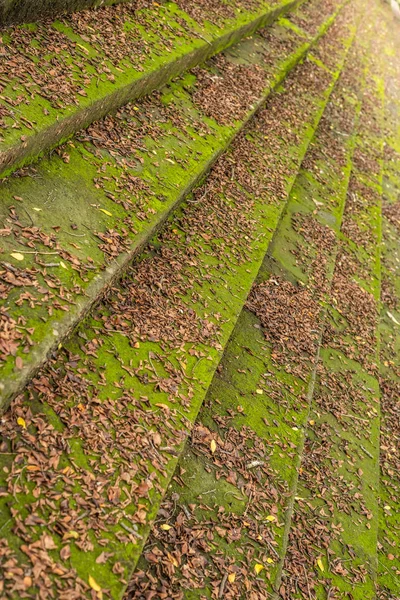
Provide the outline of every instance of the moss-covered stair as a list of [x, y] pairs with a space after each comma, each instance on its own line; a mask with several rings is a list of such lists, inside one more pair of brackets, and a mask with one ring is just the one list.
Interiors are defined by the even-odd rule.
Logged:
[[398, 431], [399, 225], [400, 111], [400, 49], [390, 12], [377, 1], [367, 6], [355, 0], [343, 4], [311, 0], [292, 13], [180, 77], [149, 98], [130, 104], [81, 132], [48, 157], [5, 180], [2, 242], [0, 336], [3, 409], [11, 402], [0, 423], [0, 597], [48, 599], [192, 599], [196, 598], [397, 600], [399, 596], [398, 505], [399, 476]]
[[[345, 7], [331, 27], [335, 8], [328, 1], [316, 20], [315, 14], [319, 1], [313, 0], [288, 18], [283, 19], [173, 82], [151, 97], [124, 107], [114, 116], [95, 123], [53, 154], [17, 177], [10, 177], [0, 185], [3, 214], [0, 317], [3, 332], [0, 336], [0, 406], [4, 407], [46, 359], [49, 352], [57, 348], [64, 338], [161, 225], [200, 180], [272, 92], [326, 30], [322, 44], [330, 47], [333, 72], [326, 75], [333, 81], [355, 34], [355, 25], [359, 15], [352, 4]], [[314, 60], [316, 70], [324, 73], [327, 69]]]
[[[26, 386], [3, 417], [1, 455], [1, 567], [4, 573], [3, 593], [10, 597], [36, 597], [79, 598], [108, 596], [120, 598], [140, 554], [159, 506], [228, 340], [265, 255], [310, 142], [338, 81], [364, 6], [354, 2], [346, 6], [335, 23], [315, 45], [307, 59], [287, 73], [281, 85], [216, 162], [209, 175], [150, 242], [140, 257], [128, 268], [122, 281], [113, 285], [106, 299], [85, 318], [76, 330]], [[117, 194], [103, 152], [85, 148], [85, 156], [98, 161], [98, 185], [105, 173], [111, 205], [94, 205], [96, 212], [117, 212], [132, 196]], [[225, 84], [215, 91], [225, 118], [230, 119], [238, 99]], [[168, 118], [178, 120], [178, 107], [187, 107], [194, 88], [189, 78], [182, 87]], [[102, 242], [113, 259], [121, 249], [111, 230]], [[247, 86], [251, 84], [254, 71], [258, 71], [257, 54], [245, 68]], [[31, 216], [34, 209], [25, 200], [36, 180], [31, 177], [20, 207]], [[154, 141], [147, 166], [161, 170]], [[211, 102], [204, 107], [210, 116], [202, 120], [209, 127], [218, 127], [211, 118], [216, 108]], [[221, 65], [211, 64], [198, 76], [207, 81]], [[15, 324], [25, 337], [33, 336], [27, 323], [18, 318]], [[82, 135], [88, 139], [109, 126], [107, 120]], [[36, 303], [25, 289], [17, 304], [31, 306]], [[68, 270], [66, 256], [60, 253], [57, 267], [61, 273]], [[280, 35], [287, 28], [299, 35], [298, 28], [287, 22], [278, 24]], [[55, 259], [40, 253], [46, 270]], [[264, 32], [273, 47], [274, 29]], [[50, 187], [42, 201], [51, 203]], [[51, 314], [43, 314], [43, 323], [51, 322]], [[201, 98], [197, 102], [210, 102], [210, 93]], [[276, 46], [287, 50], [287, 38]], [[240, 46], [233, 55], [241, 63]], [[272, 57], [273, 69], [279, 52], [277, 48]], [[75, 148], [69, 145], [70, 161], [71, 165]], [[60, 252], [47, 243], [47, 252]], [[118, 144], [129, 139], [121, 134]], [[36, 343], [28, 344], [27, 356]], [[252, 39], [246, 47], [254, 48]]]
[[[387, 12], [379, 7], [373, 30], [359, 36], [310, 146], [256, 282], [236, 326], [197, 419], [125, 598], [231, 598], [334, 599], [338, 598], [394, 600], [400, 597], [398, 494], [399, 485], [398, 418], [398, 359], [400, 313], [398, 308], [399, 168], [399, 50]], [[383, 247], [381, 243], [382, 176], [383, 180]]]
[[125, 104], [162, 86], [170, 80], [270, 23], [296, 6], [296, 0], [282, 0], [243, 2], [214, 0], [204, 4], [179, 0], [175, 2], [126, 2], [119, 5], [67, 15], [54, 22], [48, 21], [10, 27], [0, 32], [0, 176], [13, 171], [64, 140], [83, 127]]

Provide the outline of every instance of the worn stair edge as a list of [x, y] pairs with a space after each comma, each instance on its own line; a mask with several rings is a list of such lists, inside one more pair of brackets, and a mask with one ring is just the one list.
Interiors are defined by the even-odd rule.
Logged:
[[[204, 199], [205, 192], [212, 194], [214, 178], [222, 177], [217, 166], [197, 194], [204, 201], [196, 206], [188, 204], [153, 241], [149, 250], [124, 279], [122, 288], [116, 288], [110, 296], [78, 329], [62, 350], [36, 378], [2, 419], [3, 443], [17, 455], [15, 462], [10, 454], [1, 454], [3, 483], [12, 493], [2, 494], [3, 538], [0, 542], [24, 563], [18, 532], [23, 536], [28, 557], [45, 543], [58, 565], [61, 545], [68, 545], [67, 572], [52, 582], [58, 586], [78, 585], [82, 598], [90, 593], [88, 576], [105, 590], [110, 589], [112, 598], [119, 598], [135, 565], [192, 423], [195, 419], [221, 355], [262, 261], [301, 162], [342, 68], [348, 47], [337, 58], [337, 64], [332, 74], [316, 61], [305, 61], [287, 80], [288, 91], [283, 90], [275, 96], [286, 124], [274, 133], [272, 125], [278, 126], [272, 97], [270, 114], [265, 108], [223, 159], [220, 166], [236, 159], [239, 177], [244, 147], [252, 161], [259, 160], [264, 167], [257, 171], [262, 180], [250, 179], [245, 168], [239, 182], [231, 180], [231, 169], [224, 180], [233, 193]], [[195, 324], [204, 332], [198, 342], [173, 340], [184, 323], [174, 322], [167, 306], [157, 314], [143, 302], [152, 300], [142, 287], [153, 281], [161, 284], [166, 294], [170, 288], [174, 307], [179, 303], [189, 325], [197, 313]], [[267, 173], [280, 174], [282, 187], [278, 201], [274, 180], [270, 190], [253, 197], [250, 186], [265, 185]], [[28, 441], [36, 446], [34, 462], [46, 459], [46, 480], [40, 476], [41, 468], [31, 463]], [[52, 542], [29, 516], [42, 510]], [[115, 554], [111, 563], [97, 560], [105, 546]], [[151, 314], [151, 329], [142, 335], [136, 329]], [[159, 342], [151, 330], [165, 315]], [[45, 540], [37, 545], [30, 543], [29, 532]], [[160, 264], [170, 269], [163, 279], [158, 271]], [[217, 328], [217, 336], [207, 342], [207, 332]], [[218, 197], [222, 210], [226, 202], [230, 210], [216, 213]], [[129, 481], [131, 493], [117, 474], [126, 470], [123, 481]], [[52, 381], [58, 372], [61, 377], [52, 394]], [[73, 506], [62, 502], [63, 494], [74, 499]], [[244, 203], [254, 201], [254, 208], [243, 212]], [[61, 388], [71, 377], [74, 381], [72, 389]], [[188, 254], [186, 238], [190, 233], [192, 253]], [[213, 239], [212, 230], [204, 237], [211, 222], [216, 230]], [[57, 439], [61, 435], [66, 452], [59, 447]], [[132, 321], [131, 310], [143, 311]], [[25, 454], [31, 468], [22, 467]], [[118, 317], [116, 303], [124, 302]], [[178, 260], [184, 261], [185, 270], [179, 270]], [[184, 293], [175, 291], [180, 280]], [[149, 443], [149, 435], [154, 436], [156, 447]], [[66, 508], [68, 523], [61, 525]], [[241, 191], [235, 208], [235, 190]], [[41, 561], [45, 569], [51, 567], [46, 559]], [[219, 251], [218, 257], [212, 258], [210, 250]], [[80, 512], [83, 500], [89, 511]], [[277, 145], [287, 150], [275, 153]], [[64, 369], [70, 371], [66, 378], [61, 374]], [[119, 493], [123, 494], [123, 504], [118, 501]], [[232, 220], [233, 208], [239, 214]], [[224, 248], [222, 238], [230, 241]]]
[[[48, 248], [39, 241], [34, 245], [39, 251], [58, 250], [61, 259], [56, 279], [62, 282], [64, 296], [73, 293], [64, 310], [54, 308], [50, 315], [48, 311], [49, 299], [39, 308], [38, 302], [17, 307], [13, 298], [2, 303], [8, 318], [16, 322], [22, 317], [26, 328], [34, 330], [18, 344], [18, 349], [7, 356], [1, 368], [0, 406], [4, 409], [46, 359], [112, 283], [120, 276], [133, 258], [210, 169], [212, 165], [229, 146], [234, 138], [265, 102], [272, 90], [280, 84], [288, 72], [304, 57], [311, 45], [300, 39], [294, 52], [276, 65], [266, 89], [257, 100], [248, 106], [243, 117], [232, 125], [222, 127], [199, 112], [193, 113], [196, 107], [193, 103], [184, 78], [165, 91], [165, 97], [172, 96], [172, 108], [180, 111], [185, 119], [185, 126], [190, 128], [194, 118], [212, 127], [210, 136], [196, 135], [194, 143], [185, 130], [177, 131], [177, 138], [182, 135], [187, 147], [171, 146], [170, 132], [166, 132], [165, 142], [159, 139], [156, 145], [150, 136], [142, 142], [149, 147], [138, 156], [144, 165], [138, 171], [136, 155], [131, 157], [136, 166], [130, 171], [145, 189], [139, 190], [141, 204], [150, 211], [144, 220], [135, 214], [135, 206], [128, 202], [126, 208], [115, 203], [121, 195], [121, 187], [110, 197], [108, 184], [104, 190], [97, 174], [104, 168], [104, 153], [97, 157], [87, 152], [84, 144], [75, 143], [68, 149], [69, 161], [66, 165], [61, 157], [55, 157], [43, 162], [35, 177], [9, 181], [0, 193], [4, 198], [4, 207], [21, 216], [23, 223], [27, 218], [47, 236], [54, 236], [54, 227], [61, 226], [55, 247]], [[3, 238], [3, 254], [10, 261], [15, 273], [23, 275], [25, 271], [17, 269], [22, 263], [11, 256], [20, 250], [17, 239], [14, 234]], [[121, 224], [127, 225], [129, 234], [111, 258], [103, 248], [104, 241], [121, 229]], [[106, 149], [111, 164], [109, 177], [122, 177], [126, 171], [119, 157], [111, 158]], [[84, 236], [89, 231], [101, 231], [101, 241], [90, 235], [84, 250], [76, 250], [75, 236]], [[39, 283], [52, 297], [47, 277], [39, 273]], [[250, 40], [234, 48], [237, 56], [243, 48], [245, 61]], [[75, 221], [79, 225], [72, 233], [68, 231], [73, 210], [77, 215]], [[22, 255], [24, 264], [30, 260], [28, 268], [35, 268], [36, 258]], [[316, 36], [316, 41], [326, 31], [325, 23]], [[22, 198], [21, 207], [15, 205], [15, 198]], [[180, 110], [179, 105], [183, 94], [186, 101]], [[164, 163], [161, 167], [154, 157], [154, 153]], [[76, 256], [81, 270], [74, 270]], [[31, 288], [24, 286], [19, 292], [30, 292]], [[261, 65], [264, 58], [261, 54], [258, 60]], [[171, 129], [176, 132], [176, 127], [172, 122]], [[151, 190], [145, 188], [150, 180]], [[342, 43], [347, 44], [351, 41], [351, 37]], [[38, 326], [39, 318], [44, 322]]]
[[381, 262], [382, 267], [381, 314], [379, 327], [381, 340], [380, 373], [381, 408], [380, 469], [380, 492], [378, 550], [378, 580], [377, 599], [382, 600], [396, 600], [400, 595], [400, 535], [398, 519], [399, 512], [400, 480], [398, 441], [400, 434], [399, 403], [400, 393], [400, 337], [399, 333], [400, 313], [400, 202], [400, 98], [398, 84], [400, 71], [399, 50], [399, 43], [391, 29], [392, 25], [391, 19], [387, 19], [386, 25], [387, 45], [387, 61], [385, 95], [385, 125], [387, 133], [384, 161], [383, 189], [382, 204], [383, 237]]
[[8, 25], [30, 22], [49, 17], [55, 18], [58, 15], [90, 8], [98, 8], [102, 6], [110, 5], [130, 1], [128, 0], [0, 0], [0, 27]]
[[[176, 470], [175, 477], [149, 540], [148, 549], [151, 562], [141, 559], [126, 598], [140, 598], [142, 573], [149, 567], [155, 585], [149, 591], [161, 590], [163, 581], [171, 582], [175, 575], [174, 586], [163, 588], [164, 593], [176, 593], [181, 586], [189, 589], [184, 598], [198, 597], [186, 580], [190, 573], [204, 596], [209, 597], [216, 584], [225, 593], [241, 597], [246, 589], [238, 587], [241, 578], [248, 577], [254, 590], [271, 595], [279, 586], [296, 486], [296, 473], [300, 464], [316, 373], [328, 291], [338, 250], [338, 240], [350, 176], [361, 102], [349, 93], [345, 67], [330, 100], [353, 124], [353, 133], [341, 131], [334, 119], [330, 121], [325, 112], [292, 190], [285, 213], [273, 237], [266, 260], [257, 279], [259, 285], [272, 279], [271, 287], [287, 282], [299, 282], [313, 291], [320, 302], [313, 328], [319, 330], [316, 357], [306, 363], [304, 377], [296, 377], [296, 362], [288, 369], [274, 359], [274, 343], [264, 337], [260, 320], [246, 309], [242, 312], [196, 422], [193, 446], [188, 443]], [[326, 257], [323, 249], [316, 250], [308, 230], [304, 238], [301, 222], [293, 228], [294, 219], [312, 220], [316, 212], [318, 226], [337, 240]], [[339, 132], [334, 145], [343, 145], [346, 167], [324, 152], [327, 142], [326, 128]], [[253, 432], [253, 450], [245, 444], [239, 472], [235, 472], [235, 449], [240, 446], [242, 429]], [[182, 565], [177, 550], [189, 539], [191, 527], [205, 532], [193, 554], [190, 542]], [[294, 322], [291, 336], [296, 337], [296, 319], [299, 306], [283, 308], [288, 314], [280, 316]], [[324, 263], [324, 277], [316, 282], [320, 291], [313, 290], [313, 273], [318, 263]], [[246, 558], [243, 549], [251, 544], [254, 551], [245, 573], [240, 569]], [[210, 557], [214, 551], [216, 555], [213, 585], [210, 584]], [[299, 266], [292, 255], [297, 244], [300, 255], [304, 251], [305, 261]], [[219, 509], [221, 505], [234, 516], [230, 527]], [[168, 555], [180, 565], [172, 570], [168, 568]], [[322, 182], [315, 178], [316, 166], [324, 174]], [[347, 58], [348, 69], [354, 69], [354, 55]], [[241, 537], [230, 540], [229, 536], [242, 528]], [[198, 517], [200, 522], [190, 522], [190, 511]], [[233, 476], [242, 481], [242, 487], [236, 487]], [[201, 546], [204, 539], [211, 541], [208, 549]], [[270, 486], [276, 491], [266, 499], [267, 491]], [[200, 561], [203, 553], [207, 556], [207, 566]], [[215, 440], [216, 449], [210, 449], [210, 440]], [[163, 554], [154, 552], [158, 542]], [[190, 540], [196, 548], [196, 534]], [[186, 521], [182, 523], [182, 513], [186, 513]], [[288, 366], [291, 356], [284, 356]], [[233, 576], [233, 582], [227, 579], [229, 573]], [[273, 315], [273, 329], [277, 323]], [[220, 474], [215, 479], [214, 469]], [[222, 562], [222, 552], [227, 560]], [[254, 468], [254, 479], [250, 474]]]
[[[113, 83], [98, 77], [95, 63], [101, 64], [101, 53], [73, 31], [73, 25], [54, 24], [59, 36], [65, 35], [80, 53], [80, 61], [87, 61], [87, 66], [80, 65], [79, 76], [87, 70], [90, 80], [89, 86], [83, 82], [82, 87], [87, 97], [83, 98], [80, 91], [75, 95], [78, 106], [54, 109], [39, 97], [35, 101], [31, 100], [22, 115], [23, 119], [13, 117], [9, 122], [17, 121], [19, 128], [3, 130], [4, 141], [0, 143], [0, 176], [5, 176], [63, 142], [79, 130], [100, 119], [125, 104], [164, 86], [167, 82], [250, 35], [260, 28], [269, 25], [281, 15], [295, 8], [300, 0], [285, 0], [277, 6], [266, 5], [260, 14], [238, 13], [236, 20], [214, 31], [209, 31], [207, 24], [201, 25], [190, 21], [188, 15], [171, 5], [161, 6], [152, 10], [162, 12], [162, 17], [149, 11], [140, 12], [144, 19], [162, 21], [166, 19], [174, 25], [173, 47], [162, 48], [163, 39], [155, 40], [151, 37], [147, 41], [145, 30], [140, 33], [153, 52], [138, 69], [126, 56], [121, 68], [111, 68]], [[14, 98], [19, 93], [18, 80], [2, 89], [3, 96]], [[176, 21], [178, 17], [184, 19], [192, 29], [189, 35]], [[11, 30], [3, 35], [9, 35], [8, 45], [13, 45]], [[131, 27], [135, 20], [131, 18], [131, 23], [127, 22], [127, 26]], [[32, 128], [27, 122], [37, 122]], [[11, 89], [17, 85], [17, 92]], [[47, 54], [45, 47], [42, 54]], [[211, 37], [210, 41], [203, 36]]]

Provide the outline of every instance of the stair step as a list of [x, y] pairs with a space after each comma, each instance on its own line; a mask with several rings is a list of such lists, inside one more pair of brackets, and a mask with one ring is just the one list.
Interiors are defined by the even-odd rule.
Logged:
[[[356, 170], [364, 157], [362, 153], [365, 136], [370, 134], [363, 124], [369, 124], [375, 110], [367, 96], [359, 119], [362, 86], [365, 36], [360, 32], [309, 149], [268, 252], [268, 256], [248, 303], [239, 320], [185, 450], [129, 588], [127, 599], [141, 598], [153, 592], [173, 598], [255, 597], [325, 598], [328, 588], [315, 590], [315, 568], [321, 579], [329, 570], [320, 547], [311, 559], [308, 554], [321, 539], [325, 542], [332, 528], [318, 522], [318, 510], [323, 508], [327, 519], [335, 499], [326, 507], [323, 500], [338, 483], [333, 476], [329, 486], [324, 487], [330, 464], [324, 452], [330, 449], [324, 436], [334, 420], [333, 414], [343, 418], [340, 404], [326, 405], [327, 393], [319, 380], [329, 368], [330, 382], [336, 378], [327, 348], [322, 348], [322, 367], [316, 364], [327, 302], [338, 250], [342, 253], [340, 230], [345, 202], [353, 198], [358, 178], [366, 178]], [[360, 465], [375, 478], [376, 456], [373, 462], [361, 452]], [[290, 535], [290, 556], [285, 556], [295, 497], [294, 527]], [[375, 98], [373, 72], [367, 77], [367, 90]], [[371, 599], [369, 579], [359, 597]], [[368, 220], [375, 220], [377, 211], [367, 206]], [[359, 374], [361, 384], [370, 383], [371, 376]], [[310, 494], [306, 484], [323, 487]], [[379, 244], [373, 245], [373, 270]], [[305, 457], [300, 471], [300, 459], [305, 447]], [[370, 441], [361, 440], [368, 452]], [[352, 153], [356, 142], [355, 168]], [[346, 405], [346, 412], [352, 412], [355, 407]], [[301, 473], [299, 489], [297, 483], [297, 471]], [[317, 377], [318, 383], [314, 399], [314, 384]]]
[[399, 342], [400, 304], [400, 121], [400, 99], [396, 83], [400, 80], [400, 53], [399, 40], [394, 37], [392, 30], [392, 18], [385, 22], [386, 29], [382, 28], [382, 33], [388, 41], [385, 94], [386, 104], [386, 133], [383, 171], [382, 226], [382, 255], [381, 259], [382, 279], [380, 333], [380, 382], [381, 404], [380, 455], [380, 494], [378, 544], [378, 588], [377, 599], [382, 600], [395, 600], [400, 597], [400, 533], [399, 529], [400, 495], [400, 465], [398, 443], [400, 436], [399, 401], [400, 395], [400, 346]]
[[308, 433], [304, 449], [287, 551], [283, 568], [283, 581], [280, 591], [282, 598], [302, 598], [310, 591], [316, 597], [337, 597], [351, 593], [354, 599], [373, 600], [376, 596], [377, 526], [379, 483], [379, 386], [377, 376], [378, 352], [378, 336], [377, 327], [380, 285], [381, 164], [383, 136], [381, 82], [373, 67], [368, 79], [342, 228], [342, 239], [336, 265], [317, 375], [317, 381], [310, 412]]
[[[1, 343], [0, 388], [0, 407], [5, 407], [70, 331], [167, 218], [170, 213], [206, 174], [210, 167], [277, 86], [310, 48], [310, 41], [293, 30], [292, 23], [285, 19], [169, 85], [156, 96], [125, 107], [115, 116], [94, 124], [55, 155], [45, 160], [33, 171], [29, 169], [25, 177], [11, 178], [0, 187], [6, 217], [2, 239], [3, 250], [1, 315], [6, 333]], [[346, 20], [352, 9], [348, 7], [323, 43], [335, 40], [331, 60], [341, 61], [354, 33], [353, 25]], [[330, 17], [317, 32], [314, 41], [331, 21]], [[225, 99], [221, 113], [221, 96]], [[244, 88], [244, 80], [252, 82]]]
[[[15, 587], [32, 583], [33, 591], [47, 586], [57, 597], [93, 597], [98, 586], [113, 598], [120, 598], [138, 559], [186, 439], [192, 427], [218, 363], [258, 271], [303, 158], [341, 70], [354, 33], [354, 17], [360, 14], [356, 3], [347, 8], [340, 26], [329, 30], [316, 53], [322, 57], [324, 47], [332, 59], [332, 44], [340, 48], [329, 70], [313, 54], [289, 74], [283, 85], [214, 166], [209, 176], [167, 224], [104, 301], [80, 325], [71, 337], [14, 402], [2, 421], [3, 446], [1, 475], [2, 499], [2, 552], [16, 577], [4, 581], [11, 598], [19, 594]], [[42, 571], [33, 567], [40, 560]]]
[[38, 0], [9, 0], [0, 0], [0, 28], [11, 24], [32, 22], [45, 18], [54, 18], [58, 15], [90, 8], [96, 8], [100, 6], [116, 4], [120, 2], [125, 2], [128, 0]]
[[[138, 10], [136, 3], [127, 3], [65, 16], [56, 21], [15, 26], [2, 32], [2, 56], [0, 110], [1, 124], [0, 151], [0, 175], [5, 176], [63, 142], [76, 132], [127, 103], [160, 88], [173, 78], [180, 75], [275, 20], [281, 15], [295, 8], [297, 1], [285, 0], [271, 3], [264, 0], [251, 10], [245, 8], [246, 2], [239, 2], [215, 0], [202, 9], [188, 6], [185, 0], [154, 3]], [[330, 15], [325, 12], [321, 23]]]

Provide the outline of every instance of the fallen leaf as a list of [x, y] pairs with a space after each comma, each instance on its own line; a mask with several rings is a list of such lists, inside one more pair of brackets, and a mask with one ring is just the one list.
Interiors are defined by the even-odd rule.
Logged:
[[388, 311], [387, 310], [387, 314], [389, 317], [395, 324], [400, 325], [400, 322], [395, 318], [393, 314]]
[[105, 209], [98, 209], [102, 212], [108, 216], [112, 216], [112, 213], [108, 211]]
[[257, 575], [264, 569], [264, 566], [261, 564], [257, 563], [254, 567], [254, 570]]
[[163, 524], [159, 527], [164, 531], [169, 531], [172, 527], [169, 525], [165, 523], [166, 524]]
[[275, 521], [275, 516], [271, 515], [268, 515], [266, 518], [266, 520], [270, 522]]
[[317, 564], [319, 568], [323, 573], [324, 571], [324, 566], [322, 561], [321, 558], [318, 558], [317, 560]]
[[228, 579], [229, 583], [233, 583], [235, 581], [236, 575], [235, 573], [231, 573], [228, 575]]
[[210, 444], [210, 448], [212, 453], [215, 453], [217, 446], [216, 442], [214, 441], [216, 440], [211, 440]]
[[26, 429], [26, 424], [25, 420], [21, 417], [18, 417], [17, 422], [17, 424], [21, 426], [24, 429]]
[[99, 592], [101, 591], [101, 587], [92, 576], [89, 575], [88, 582], [90, 587], [97, 592]]
[[13, 257], [13, 258], [19, 261], [23, 261], [24, 259], [24, 255], [20, 253], [17, 252], [9, 254]]

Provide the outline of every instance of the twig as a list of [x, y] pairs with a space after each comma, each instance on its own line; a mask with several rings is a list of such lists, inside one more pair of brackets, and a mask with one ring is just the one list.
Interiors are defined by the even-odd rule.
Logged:
[[309, 599], [312, 600], [309, 584], [308, 577], [306, 569], [304, 565], [302, 565], [303, 567], [304, 573], [305, 573], [307, 588]]
[[38, 255], [36, 254], [43, 255], [58, 255], [59, 253], [58, 251], [54, 252], [48, 252], [38, 251], [34, 250], [36, 251], [20, 251], [20, 254], [33, 254]]
[[142, 539], [142, 536], [134, 530], [126, 525], [122, 522], [119, 522], [119, 525], [134, 536], [139, 539]]
[[224, 596], [224, 592], [228, 576], [228, 573], [225, 573], [221, 582], [219, 590], [218, 598], [222, 598]]
[[368, 420], [357, 416], [355, 415], [345, 414], [341, 416], [347, 418], [357, 419], [364, 422], [369, 422]]
[[372, 459], [374, 459], [374, 457], [364, 446], [360, 445], [361, 449], [363, 450], [366, 455]]

